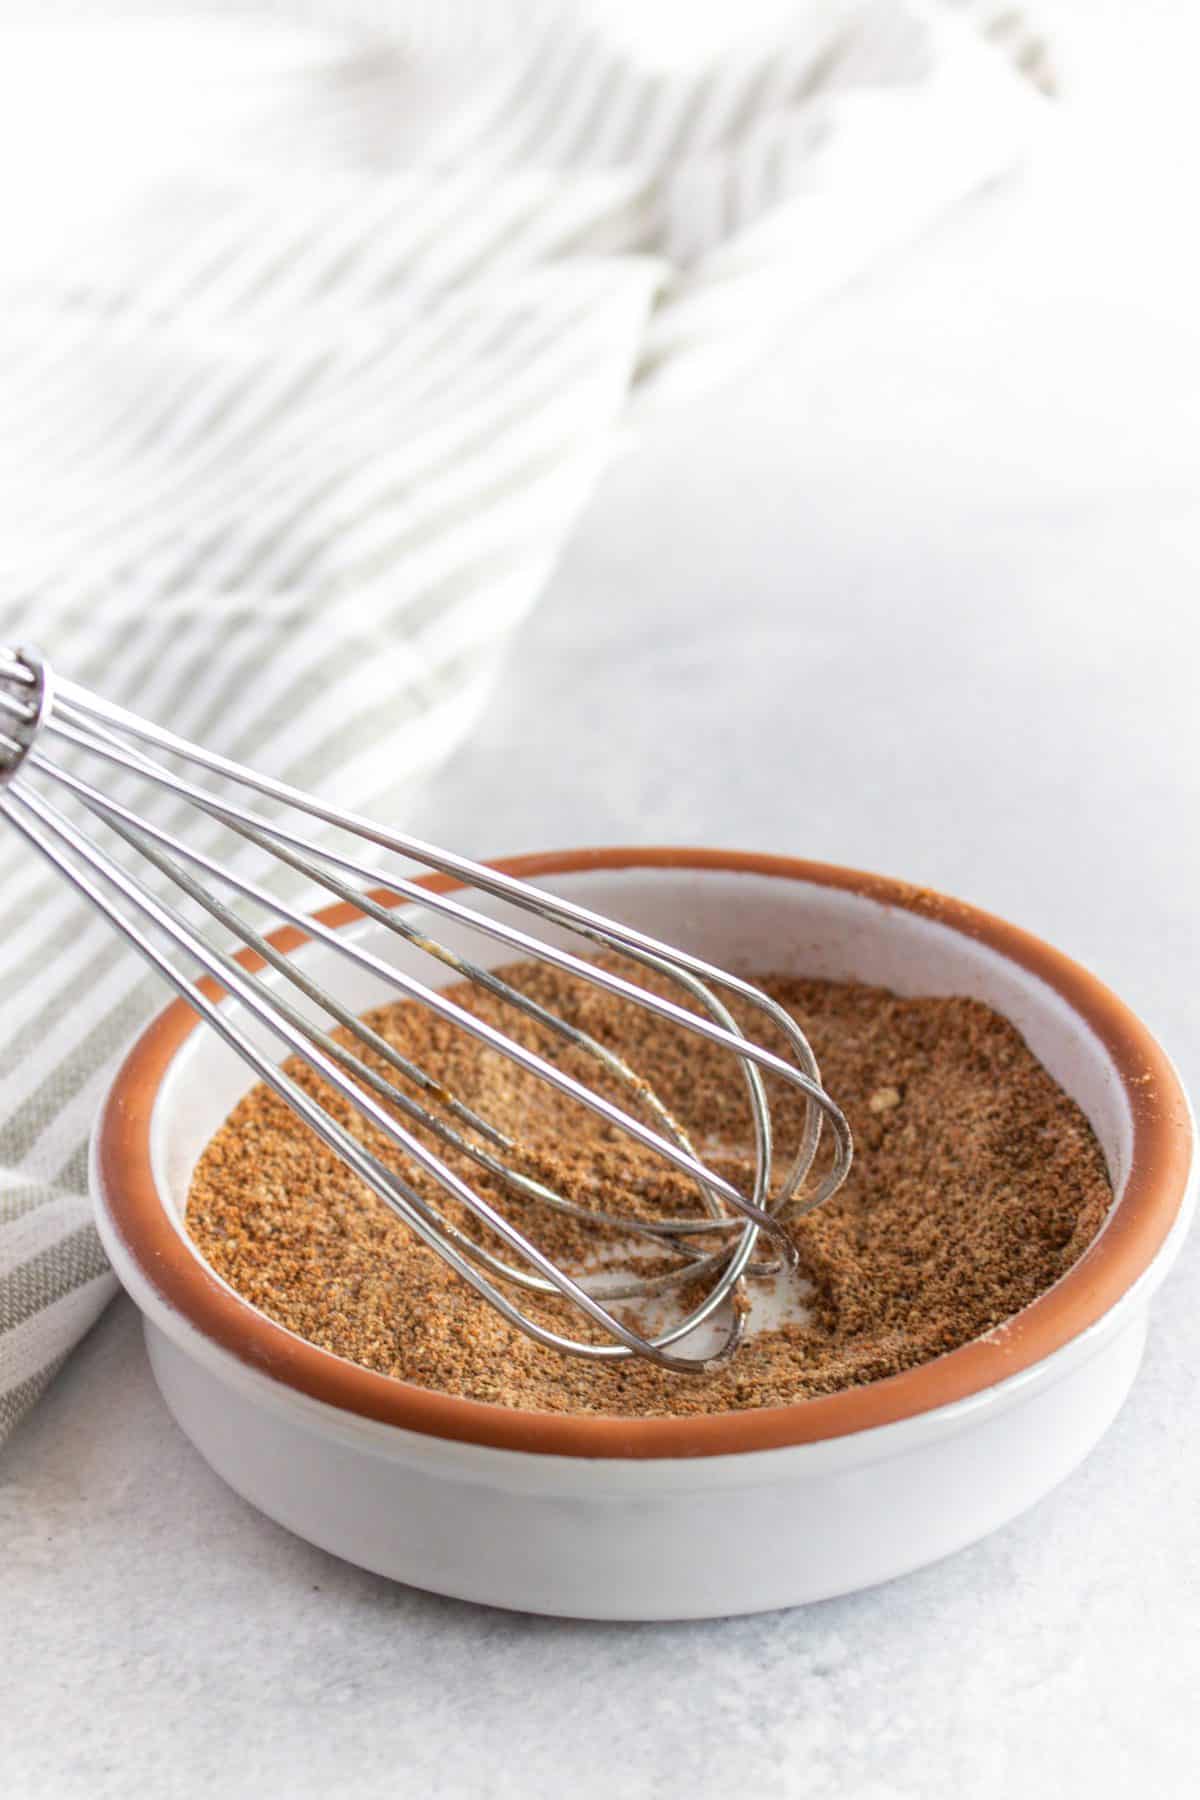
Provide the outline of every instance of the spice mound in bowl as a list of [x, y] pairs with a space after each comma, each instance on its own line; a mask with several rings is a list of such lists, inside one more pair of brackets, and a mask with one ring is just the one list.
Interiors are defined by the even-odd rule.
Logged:
[[[637, 1360], [603, 1364], [560, 1355], [529, 1340], [462, 1282], [265, 1086], [248, 1092], [207, 1146], [193, 1174], [185, 1222], [209, 1265], [253, 1306], [315, 1345], [386, 1375], [449, 1394], [532, 1411], [635, 1417], [713, 1413], [780, 1405], [866, 1383], [923, 1363], [988, 1333], [1058, 1281], [1096, 1235], [1114, 1198], [1102, 1152], [1085, 1117], [1000, 1014], [972, 998], [901, 998], [878, 986], [767, 975], [752, 978], [799, 1021], [815, 1051], [826, 1087], [847, 1114], [856, 1141], [852, 1174], [831, 1202], [789, 1226], [799, 1253], [801, 1302], [788, 1317], [754, 1329], [730, 1365], [707, 1375], [677, 1374]], [[629, 1203], [646, 1215], [695, 1205], [685, 1178], [562, 1095], [419, 1006], [402, 1002], [367, 1015], [374, 1029], [520, 1143], [522, 1168], [568, 1195], [607, 1208]], [[754, 1170], [745, 1090], [729, 1053], [559, 971], [523, 963], [497, 973], [625, 1056], [687, 1128], [704, 1159], [747, 1189]], [[439, 1153], [565, 1267], [586, 1268], [591, 1234], [575, 1221], [533, 1206], [439, 1145]], [[453, 999], [597, 1087], [595, 1063], [483, 992], [467, 984], [451, 990]], [[287, 1070], [419, 1190], [425, 1179], [300, 1063]], [[789, 1158], [803, 1126], [803, 1102], [795, 1090], [768, 1081], [779, 1155]], [[758, 1042], [783, 1052], [782, 1039], [729, 1004]], [[528, 1308], [561, 1330], [569, 1318], [557, 1299]], [[632, 979], [679, 998], [645, 971], [612, 963]]]

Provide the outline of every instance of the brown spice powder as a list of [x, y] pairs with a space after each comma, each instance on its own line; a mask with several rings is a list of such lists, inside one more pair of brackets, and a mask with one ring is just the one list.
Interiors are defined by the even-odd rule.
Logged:
[[[752, 1334], [729, 1366], [708, 1376], [677, 1375], [637, 1360], [603, 1365], [557, 1355], [510, 1326], [448, 1269], [265, 1087], [244, 1097], [199, 1159], [189, 1198], [187, 1228], [210, 1265], [253, 1305], [312, 1343], [385, 1374], [449, 1393], [530, 1410], [634, 1416], [715, 1412], [781, 1404], [867, 1382], [929, 1360], [993, 1329], [1059, 1279], [1095, 1236], [1113, 1199], [1103, 1157], [1085, 1117], [1034, 1057], [1012, 1025], [981, 1003], [963, 998], [900, 998], [877, 987], [766, 975], [757, 982], [800, 1021], [856, 1137], [850, 1180], [832, 1201], [791, 1227], [810, 1290], [807, 1319]], [[376, 1030], [521, 1143], [523, 1168], [576, 1198], [645, 1215], [696, 1208], [687, 1181], [572, 1102], [419, 1007], [401, 1004], [368, 1015]], [[746, 1095], [729, 1056], [701, 1040], [557, 971], [525, 963], [501, 972], [517, 987], [620, 1051], [682, 1121], [714, 1168], [745, 1184], [752, 1169]], [[568, 1267], [585, 1265], [598, 1240], [590, 1230], [521, 1200], [442, 1151], [495, 1204]], [[468, 986], [452, 990], [459, 1002], [597, 1087], [594, 1064], [486, 994]], [[415, 1172], [304, 1067], [288, 1065], [296, 1078], [410, 1180]], [[796, 1143], [803, 1110], [792, 1089], [770, 1091], [781, 1157]], [[559, 1328], [587, 1335], [558, 1301], [534, 1302], [528, 1309]], [[645, 971], [613, 963], [634, 981], [660, 987]], [[782, 1047], [755, 1019], [757, 1041]]]

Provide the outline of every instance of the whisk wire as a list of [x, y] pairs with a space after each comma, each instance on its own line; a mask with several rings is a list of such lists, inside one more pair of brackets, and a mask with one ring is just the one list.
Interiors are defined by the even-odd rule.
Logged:
[[[743, 1306], [731, 1304], [746, 1274], [768, 1267], [755, 1257], [761, 1235], [789, 1260], [796, 1253], [781, 1218], [823, 1203], [846, 1176], [852, 1151], [848, 1126], [826, 1091], [806, 1037], [786, 1010], [739, 977], [567, 900], [359, 817], [217, 755], [51, 674], [36, 653], [0, 651], [0, 813], [101, 911], [248, 1064], [405, 1223], [511, 1323], [548, 1348], [601, 1361], [639, 1355], [679, 1371], [710, 1368], [734, 1354], [743, 1331]], [[569, 1197], [521, 1167], [523, 1147], [361, 1019], [243, 915], [242, 902], [292, 924], [398, 996], [423, 1007], [594, 1115], [693, 1184], [700, 1209], [695, 1216], [619, 1212]], [[709, 1166], [671, 1110], [613, 1047], [427, 931], [430, 915], [596, 987], [729, 1051], [744, 1080], [755, 1156], [747, 1193]], [[99, 759], [121, 787], [136, 776], [209, 818], [539, 1027], [549, 1053], [555, 1044], [585, 1055], [628, 1102], [625, 1106], [463, 1006], [346, 933], [310, 916], [46, 753], [50, 741]], [[416, 863], [609, 953], [616, 952], [679, 987], [690, 1007], [409, 875], [394, 876], [204, 784], [211, 778]], [[669, 1268], [621, 1275], [602, 1265], [578, 1276], [563, 1269], [418, 1134], [477, 1167], [499, 1188], [597, 1229], [654, 1244]], [[196, 986], [157, 937], [209, 974], [288, 1056], [297, 1058], [409, 1167], [458, 1205], [504, 1256], [457, 1223], [351, 1130], [247, 1034], [231, 1011]], [[34, 778], [54, 784], [206, 918], [263, 960], [264, 978], [212, 943], [187, 916], [85, 835], [32, 785]], [[773, 1175], [773, 1134], [764, 1076], [787, 1081], [804, 1101], [799, 1143], [781, 1180]], [[568, 1336], [521, 1308], [504, 1288], [563, 1298], [601, 1332], [601, 1340]], [[684, 1291], [683, 1315], [653, 1332], [611, 1311], [610, 1303], [672, 1291]], [[771, 1021], [786, 1049], [785, 1056], [749, 1039], [717, 988]], [[722, 1310], [728, 1315], [717, 1348], [671, 1350]], [[801, 1197], [827, 1124], [834, 1144], [827, 1169]], [[198, 780], [165, 766], [159, 755], [190, 765]], [[293, 990], [325, 1017], [325, 1025], [287, 995]], [[238, 897], [236, 908], [209, 884]]]

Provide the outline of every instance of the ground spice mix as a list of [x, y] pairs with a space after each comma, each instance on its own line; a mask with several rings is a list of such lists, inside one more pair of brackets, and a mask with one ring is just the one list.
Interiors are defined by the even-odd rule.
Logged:
[[[756, 980], [801, 1023], [856, 1137], [853, 1173], [836, 1198], [792, 1227], [807, 1291], [803, 1318], [752, 1334], [729, 1367], [706, 1376], [677, 1375], [637, 1361], [600, 1365], [546, 1351], [509, 1325], [450, 1271], [265, 1087], [248, 1093], [204, 1151], [193, 1178], [186, 1223], [211, 1266], [258, 1309], [313, 1343], [382, 1373], [455, 1395], [531, 1410], [637, 1416], [715, 1412], [786, 1403], [874, 1380], [923, 1362], [985, 1333], [1035, 1298], [1069, 1269], [1097, 1232], [1113, 1199], [1102, 1153], [1084, 1116], [1034, 1057], [1012, 1025], [979, 1002], [963, 998], [901, 998], [877, 987], [766, 975]], [[695, 1208], [687, 1181], [576, 1105], [420, 1007], [402, 1003], [368, 1015], [374, 1029], [518, 1140], [525, 1169], [574, 1197], [643, 1214]], [[714, 1169], [746, 1184], [750, 1173], [748, 1106], [735, 1066], [725, 1052], [563, 973], [527, 963], [502, 971], [512, 983], [620, 1051], [683, 1122]], [[460, 1171], [564, 1264], [584, 1266], [596, 1241], [587, 1229], [516, 1199], [463, 1160]], [[465, 985], [453, 997], [595, 1086], [595, 1065], [489, 995]], [[307, 1069], [289, 1064], [297, 1079], [410, 1180], [414, 1172]], [[780, 1155], [795, 1143], [803, 1110], [791, 1089], [771, 1090]], [[580, 1320], [552, 1300], [530, 1307], [549, 1323], [580, 1333]], [[656, 979], [626, 965], [620, 971], [648, 986]], [[755, 1018], [757, 1041], [782, 1048]]]

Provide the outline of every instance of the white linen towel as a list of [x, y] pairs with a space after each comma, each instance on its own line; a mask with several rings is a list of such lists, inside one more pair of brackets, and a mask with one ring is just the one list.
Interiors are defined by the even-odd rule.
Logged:
[[[951, 9], [903, 0], [815, 0], [770, 8], [769, 28], [734, 45], [647, 43], [647, 11], [512, 3], [124, 6], [45, 8], [0, 25], [0, 160], [22, 173], [0, 253], [0, 641], [37, 640], [67, 674], [205, 744], [386, 819], [468, 729], [627, 418], [685, 397], [760, 352], [776, 330], [1024, 155], [1040, 124], [1034, 87]], [[0, 1440], [34, 1401], [114, 1291], [85, 1196], [87, 1132], [120, 1050], [163, 997], [162, 985], [11, 835], [0, 860]], [[1016, 62], [1044, 68], [1035, 39], [1003, 23]]]

